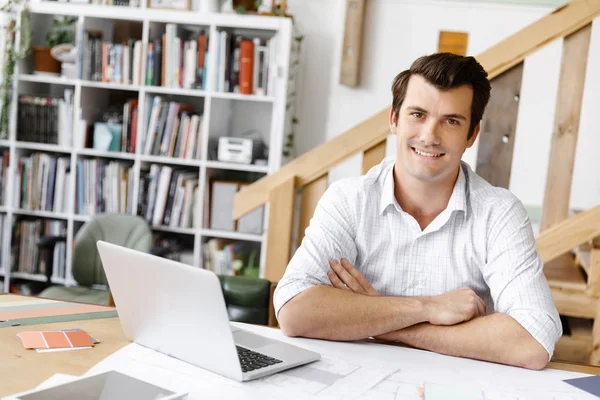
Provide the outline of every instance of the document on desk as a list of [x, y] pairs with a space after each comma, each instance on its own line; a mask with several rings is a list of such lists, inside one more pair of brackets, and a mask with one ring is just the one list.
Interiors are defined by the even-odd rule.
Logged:
[[[110, 370], [116, 370], [138, 378], [153, 382], [171, 390], [187, 391], [190, 399], [211, 398], [209, 394], [226, 394], [232, 398], [254, 398], [264, 400], [266, 394], [283, 396], [287, 399], [317, 398], [322, 399], [350, 399], [367, 392], [390, 376], [396, 371], [393, 367], [371, 368], [349, 363], [341, 359], [325, 357], [316, 362], [253, 381], [240, 383], [145, 348], [136, 344], [130, 344], [90, 369], [86, 375], [94, 374]], [[413, 386], [415, 395], [418, 390]]]
[[[592, 400], [596, 397], [562, 381], [588, 375], [556, 370], [532, 371], [518, 368], [437, 354], [413, 349], [370, 343], [357, 343], [337, 342], [285, 337], [279, 330], [243, 324], [234, 324], [244, 329], [319, 352], [323, 358], [316, 362], [253, 381], [240, 383], [135, 344], [127, 346], [90, 369], [87, 374], [94, 374], [110, 370], [116, 370], [174, 391], [189, 393], [188, 399], [224, 398], [249, 399], [282, 398], [289, 399], [349, 399], [440, 400], [439, 393], [459, 393], [460, 400]], [[470, 397], [464, 397], [466, 392]]]

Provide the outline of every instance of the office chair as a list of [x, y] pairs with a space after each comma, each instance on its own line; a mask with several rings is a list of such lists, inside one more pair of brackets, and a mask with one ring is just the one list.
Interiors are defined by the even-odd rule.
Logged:
[[[66, 287], [57, 285], [48, 287], [40, 293], [39, 297], [104, 305], [109, 305], [109, 291], [92, 288], [93, 285], [107, 285], [107, 281], [95, 243], [100, 240], [144, 252], [164, 254], [165, 249], [153, 249], [153, 238], [152, 233], [146, 221], [140, 217], [124, 214], [101, 214], [84, 224], [75, 236], [75, 245], [72, 257], [72, 276], [79, 286]], [[52, 266], [53, 248], [56, 243], [65, 239], [64, 237], [47, 236], [41, 238], [38, 242], [38, 246], [46, 249], [47, 264], [51, 267], [45, 270], [49, 281], [52, 274]]]
[[[98, 240], [104, 241], [163, 257], [176, 250], [173, 246], [161, 246], [153, 247], [152, 233], [147, 223], [143, 218], [124, 214], [102, 214], [95, 217], [80, 229], [75, 238], [75, 245], [72, 258], [72, 275], [79, 286], [69, 287], [57, 285], [48, 287], [40, 293], [39, 297], [104, 305], [110, 305], [110, 291], [92, 288], [93, 285], [108, 285], [96, 246]], [[272, 294], [272, 285], [268, 280], [246, 276], [219, 276], [220, 281], [230, 320], [255, 324], [266, 325], [273, 321], [271, 300]], [[62, 236], [44, 236], [38, 242], [38, 246], [46, 250], [46, 262], [49, 267], [46, 271], [48, 283], [52, 274], [53, 249], [55, 244], [66, 239]]]
[[246, 276], [227, 276], [219, 275], [221, 286], [225, 300], [230, 321], [241, 322], [262, 325], [268, 325], [271, 299], [271, 282], [267, 280], [259, 278]]

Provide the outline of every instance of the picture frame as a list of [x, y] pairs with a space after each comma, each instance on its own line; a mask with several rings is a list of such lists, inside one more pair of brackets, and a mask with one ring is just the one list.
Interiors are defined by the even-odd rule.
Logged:
[[191, 0], [148, 0], [147, 7], [153, 9], [175, 10], [184, 11], [191, 11]]

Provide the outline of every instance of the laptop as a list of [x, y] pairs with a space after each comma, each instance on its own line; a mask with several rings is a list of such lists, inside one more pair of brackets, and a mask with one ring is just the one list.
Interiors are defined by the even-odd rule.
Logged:
[[230, 323], [219, 279], [213, 272], [101, 241], [97, 241], [97, 247], [117, 309], [124, 334], [129, 339], [141, 345], [237, 381], [248, 381], [318, 360], [321, 354], [234, 327]]

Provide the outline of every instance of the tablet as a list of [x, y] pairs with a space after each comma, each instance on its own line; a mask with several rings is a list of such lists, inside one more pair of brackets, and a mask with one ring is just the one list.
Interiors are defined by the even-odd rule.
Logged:
[[188, 393], [176, 393], [163, 388], [115, 371], [109, 371], [104, 373], [87, 377], [45, 389], [28, 392], [15, 398], [21, 400], [69, 400], [73, 399], [84, 400], [118, 400], [122, 399], [157, 400], [165, 400], [182, 399]]

